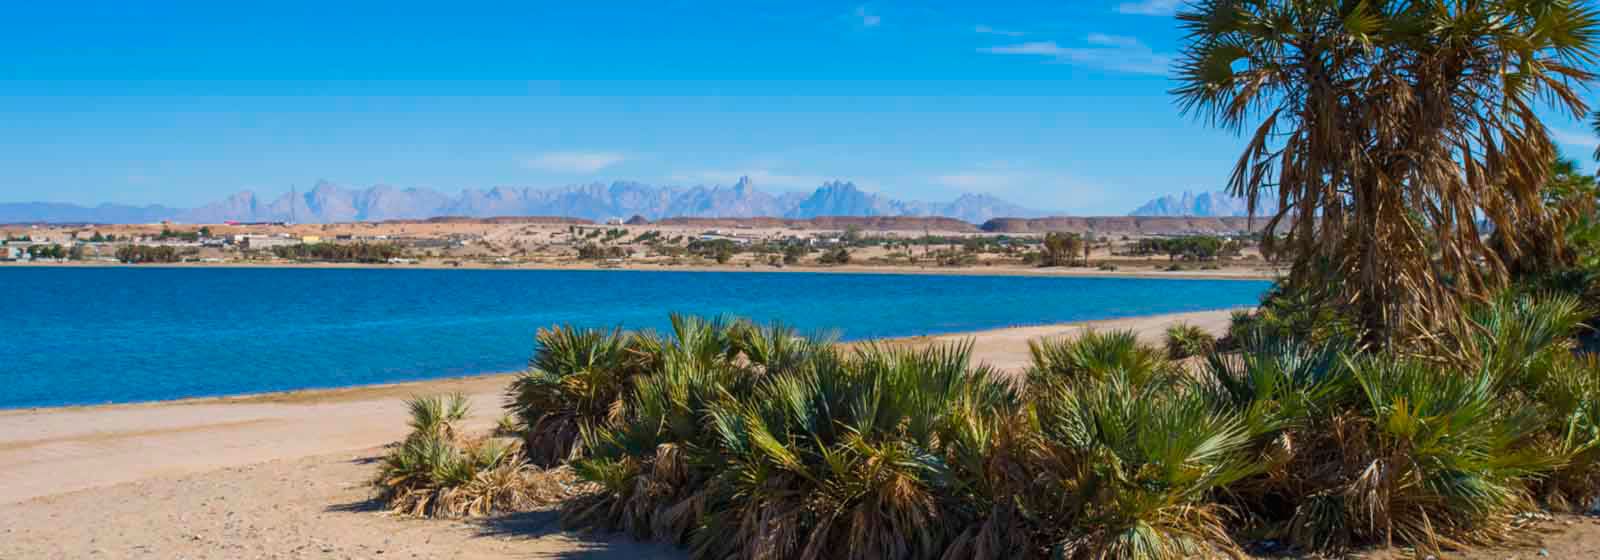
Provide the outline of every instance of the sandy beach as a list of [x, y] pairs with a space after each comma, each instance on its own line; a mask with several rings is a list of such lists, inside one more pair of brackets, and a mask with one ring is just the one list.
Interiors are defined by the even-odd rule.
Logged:
[[[414, 393], [460, 392], [471, 397], [474, 408], [471, 427], [486, 429], [500, 415], [500, 395], [510, 375], [491, 375], [417, 383], [141, 404], [0, 411], [0, 558], [356, 558], [379, 557], [466, 558], [609, 557], [626, 558], [681, 557], [669, 547], [560, 533], [551, 511], [485, 523], [403, 520], [372, 512], [364, 485], [383, 446], [405, 435], [403, 398]], [[1230, 311], [1223, 310], [1059, 325], [1012, 328], [901, 340], [912, 344], [973, 339], [977, 361], [1015, 372], [1026, 366], [1029, 339], [1069, 335], [1085, 327], [1133, 330], [1157, 344], [1165, 327], [1184, 321], [1219, 332], [1226, 327]]]
[[[621, 536], [561, 532], [553, 509], [480, 521], [413, 520], [378, 513], [365, 485], [384, 446], [404, 435], [403, 398], [414, 393], [459, 392], [470, 396], [475, 410], [469, 428], [486, 430], [500, 413], [500, 394], [511, 374], [401, 384], [156, 403], [0, 411], [0, 558], [450, 558], [473, 559], [550, 558], [683, 559], [681, 551], [661, 544], [636, 542]], [[901, 339], [896, 343], [915, 344], [972, 339], [977, 360], [1014, 373], [1026, 366], [1029, 339], [1070, 335], [1084, 328], [1130, 329], [1157, 344], [1165, 327], [1184, 321], [1219, 333], [1226, 328], [1230, 311], [1211, 311]], [[1600, 555], [1600, 519], [1565, 516], [1546, 523], [1548, 543], [1535, 547], [1467, 553], [1466, 558], [1591, 558]], [[1381, 550], [1371, 557], [1401, 557]]]

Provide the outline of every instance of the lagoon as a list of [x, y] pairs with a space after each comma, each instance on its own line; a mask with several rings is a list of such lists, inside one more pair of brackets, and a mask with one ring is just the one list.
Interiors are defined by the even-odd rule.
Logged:
[[595, 327], [666, 328], [668, 312], [749, 317], [764, 322], [778, 320], [804, 330], [831, 329], [847, 340], [923, 335], [1255, 305], [1268, 281], [1234, 280], [891, 274], [624, 271], [77, 267], [6, 267], [0, 275], [0, 408], [118, 403], [411, 381], [522, 369], [533, 349], [535, 329], [561, 323]]

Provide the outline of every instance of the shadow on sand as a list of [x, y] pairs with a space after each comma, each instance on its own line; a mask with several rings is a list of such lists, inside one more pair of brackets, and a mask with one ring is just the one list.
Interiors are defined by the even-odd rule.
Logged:
[[561, 529], [558, 510], [551, 509], [506, 515], [483, 520], [478, 523], [480, 537], [519, 540], [560, 540], [560, 550], [530, 552], [529, 558], [607, 560], [641, 559], [680, 560], [688, 556], [682, 551], [662, 543], [637, 542], [622, 534], [601, 534], [567, 531]]

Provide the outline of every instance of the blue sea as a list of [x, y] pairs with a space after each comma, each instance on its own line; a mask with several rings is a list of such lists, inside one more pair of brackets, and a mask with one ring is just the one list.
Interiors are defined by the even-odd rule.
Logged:
[[908, 336], [1253, 305], [1269, 284], [1263, 281], [804, 273], [597, 271], [205, 268], [63, 268], [15, 267], [0, 272], [0, 408], [115, 403], [407, 381], [522, 369], [533, 350], [537, 328], [565, 322], [585, 326], [665, 329], [669, 311], [708, 315], [729, 314], [785, 323], [806, 330], [835, 330], [846, 339]]

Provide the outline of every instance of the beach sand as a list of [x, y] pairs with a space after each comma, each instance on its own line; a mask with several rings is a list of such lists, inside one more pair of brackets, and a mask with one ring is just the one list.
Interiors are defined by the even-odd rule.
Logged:
[[[633, 542], [625, 537], [581, 535], [559, 531], [554, 510], [473, 522], [401, 519], [375, 512], [366, 484], [385, 445], [404, 436], [406, 412], [401, 401], [407, 395], [458, 391], [471, 397], [475, 411], [468, 428], [486, 430], [500, 413], [500, 397], [509, 375], [493, 375], [418, 383], [159, 403], [0, 412], [0, 558], [683, 558], [682, 553], [665, 545]], [[1029, 339], [1069, 335], [1084, 327], [1080, 324], [1016, 328], [902, 340], [911, 344], [973, 339], [977, 361], [1015, 372], [1027, 363], [1026, 343]], [[1132, 329], [1154, 343], [1168, 325], [1184, 321], [1218, 332], [1226, 327], [1229, 311], [1212, 311], [1093, 322], [1096, 328]], [[1600, 556], [1600, 524], [1572, 517], [1562, 529], [1589, 538], [1563, 538], [1549, 551], [1554, 558]], [[1497, 551], [1492, 558], [1525, 557], [1521, 552]]]

